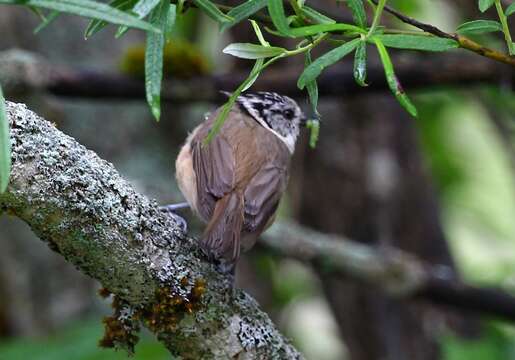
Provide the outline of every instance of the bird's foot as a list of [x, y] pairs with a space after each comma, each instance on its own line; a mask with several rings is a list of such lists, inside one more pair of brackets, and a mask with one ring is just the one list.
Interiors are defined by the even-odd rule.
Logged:
[[180, 202], [182, 203], [163, 205], [165, 206], [161, 206], [158, 208], [162, 211], [165, 211], [174, 212], [181, 209], [190, 208], [190, 205], [186, 202]]
[[235, 285], [235, 280], [236, 278], [235, 273], [236, 267], [236, 263], [233, 262], [217, 261], [215, 266], [216, 266], [217, 271], [221, 273], [226, 276], [226, 277], [229, 281], [230, 285], [230, 288], [234, 289]]
[[182, 232], [186, 233], [188, 229], [188, 225], [185, 219], [175, 213], [176, 210], [188, 207], [187, 203], [181, 203], [177, 204], [172, 204], [158, 207], [160, 211], [165, 213], [174, 219], [177, 224], [182, 231]]
[[221, 257], [210, 249], [201, 243], [200, 246], [201, 251], [208, 261], [213, 264], [217, 272], [225, 276], [228, 280], [230, 284], [230, 288], [234, 288], [235, 284], [235, 280], [236, 262], [227, 260]]

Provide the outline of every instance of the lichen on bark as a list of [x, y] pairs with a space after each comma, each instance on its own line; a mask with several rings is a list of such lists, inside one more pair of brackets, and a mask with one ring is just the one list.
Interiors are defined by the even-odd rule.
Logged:
[[[177, 324], [153, 329], [158, 337], [173, 355], [188, 359], [298, 359], [302, 357], [279, 332], [253, 299], [241, 291], [233, 289], [231, 280], [218, 273], [213, 265], [205, 261], [194, 239], [183, 233], [173, 219], [160, 212], [155, 202], [136, 192], [133, 187], [118, 174], [113, 166], [57, 129], [49, 122], [27, 109], [25, 105], [7, 102], [6, 108], [11, 130], [12, 158], [12, 173], [7, 192], [0, 195], [0, 213], [3, 209], [27, 222], [38, 236], [84, 273], [99, 280], [107, 289], [142, 315], [142, 324], [152, 327], [144, 318], [152, 319], [152, 311], [163, 305], [163, 293], [169, 306], [175, 301], [182, 304], [173, 310], [183, 309], [184, 314], [177, 314]], [[195, 306], [186, 305], [193, 295], [196, 299]]]

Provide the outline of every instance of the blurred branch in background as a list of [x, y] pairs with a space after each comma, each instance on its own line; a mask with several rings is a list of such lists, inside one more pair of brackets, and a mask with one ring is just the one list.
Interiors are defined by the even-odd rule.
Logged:
[[323, 272], [334, 273], [366, 283], [396, 298], [413, 298], [438, 304], [451, 306], [460, 311], [471, 311], [483, 314], [496, 316], [515, 321], [515, 297], [498, 289], [483, 288], [466, 284], [456, 277], [453, 269], [447, 266], [424, 263], [411, 254], [394, 248], [370, 246], [334, 235], [327, 235], [290, 222], [276, 225], [263, 235], [262, 240], [264, 244], [281, 255], [312, 263]]
[[[37, 90], [65, 97], [78, 97], [96, 99], [145, 99], [144, 81], [123, 75], [84, 69], [75, 69], [52, 65], [39, 56], [20, 50], [9, 50], [0, 53], [0, 79], [6, 93], [22, 93], [32, 90]], [[494, 83], [510, 81], [515, 82], [515, 73], [509, 67], [493, 62], [464, 55], [439, 55], [415, 54], [411, 57], [399, 57], [396, 73], [406, 88], [427, 88], [433, 86], [464, 86], [469, 87], [473, 84]], [[222, 74], [185, 80], [173, 79], [163, 82], [162, 100], [177, 103], [226, 100], [219, 90], [230, 90], [235, 88], [249, 75], [245, 72], [234, 72], [230, 74]], [[342, 62], [330, 68], [318, 77], [319, 95], [324, 96], [343, 96], [352, 97], [368, 91], [388, 91], [388, 85], [384, 80], [384, 71], [381, 65], [372, 63], [368, 70], [368, 81], [370, 85], [366, 87], [358, 86], [353, 78], [353, 68]], [[302, 70], [299, 66], [267, 71], [261, 76], [254, 86], [255, 91], [273, 90], [291, 96], [298, 97], [306, 95], [296, 85], [296, 79]]]

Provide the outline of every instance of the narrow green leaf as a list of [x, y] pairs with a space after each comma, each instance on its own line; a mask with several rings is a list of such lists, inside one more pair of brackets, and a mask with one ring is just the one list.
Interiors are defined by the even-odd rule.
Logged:
[[445, 51], [459, 47], [459, 44], [455, 41], [451, 39], [441, 38], [432, 36], [420, 35], [387, 34], [377, 35], [374, 37], [380, 39], [383, 44], [387, 47], [403, 49], [430, 51]]
[[356, 49], [354, 63], [353, 72], [355, 80], [357, 84], [364, 87], [369, 86], [366, 84], [367, 68], [367, 61], [366, 42], [361, 40]]
[[336, 31], [347, 31], [361, 33], [365, 33], [365, 31], [359, 27], [354, 25], [342, 23], [327, 23], [294, 28], [289, 28], [288, 19], [286, 18], [282, 1], [272, 0], [268, 0], [268, 10], [275, 26], [281, 35], [291, 37], [305, 37], [325, 32]]
[[245, 19], [247, 19], [257, 12], [264, 8], [267, 4], [267, 0], [249, 0], [231, 9], [227, 14], [229, 16], [235, 19], [229, 23], [223, 23], [220, 30], [224, 31], [240, 22]]
[[4, 193], [8, 185], [11, 169], [11, 155], [10, 134], [8, 120], [6, 115], [5, 102], [2, 91], [0, 86], [0, 193]]
[[197, 6], [200, 9], [210, 17], [214, 20], [222, 24], [224, 23], [231, 22], [234, 20], [231, 16], [224, 14], [215, 4], [208, 0], [192, 0]]
[[177, 0], [177, 11], [176, 9], [177, 14], [182, 15], [184, 13], [185, 3], [188, 0]]
[[353, 18], [355, 24], [362, 28], [366, 28], [367, 26], [367, 20], [364, 6], [362, 0], [346, 0], [347, 5], [351, 10]]
[[330, 18], [307, 6], [303, 6], [302, 8], [302, 12], [304, 16], [305, 16], [316, 23], [321, 24], [332, 24], [336, 23], [336, 21]]
[[177, 6], [174, 4], [170, 4], [170, 9], [169, 7], [168, 14], [167, 27], [165, 35], [166, 39], [169, 40], [171, 39], [174, 27], [176, 22], [177, 14], [176, 9], [177, 11]]
[[147, 15], [159, 4], [160, 0], [139, 0], [131, 11], [135, 14], [140, 18], [144, 18]]
[[[131, 12], [135, 15], [140, 19], [142, 19], [148, 15], [159, 3], [160, 0], [139, 0], [133, 7]], [[120, 26], [115, 35], [116, 39], [122, 36], [130, 29], [126, 26]]]
[[326, 32], [337, 31], [346, 31], [360, 33], [366, 33], [364, 30], [354, 25], [342, 23], [337, 23], [335, 24], [325, 24], [311, 25], [302, 27], [294, 28], [288, 28], [289, 36], [294, 37], [304, 37]]
[[[84, 35], [85, 38], [87, 39], [101, 30], [108, 25], [108, 22], [100, 20], [94, 19], [89, 22], [89, 23]], [[110, 6], [119, 10], [124, 11], [131, 9], [133, 7], [137, 0], [114, 0], [109, 3], [109, 7]]]
[[10, 0], [0, 0], [0, 4], [9, 4], [31, 6], [49, 9], [71, 14], [78, 15], [84, 17], [102, 20], [116, 24], [124, 25], [150, 31], [158, 32], [160, 31], [150, 24], [131, 15], [110, 6], [106, 4], [90, 0]]
[[245, 85], [242, 89], [241, 92], [243, 92], [250, 88], [254, 83], [257, 79], [260, 73], [260, 70], [263, 65], [265, 59], [261, 58], [257, 59], [251, 71], [251, 74], [255, 74], [253, 76], [249, 76]]
[[[318, 109], [317, 111], [318, 101], [318, 86], [315, 78], [314, 80], [313, 80], [306, 84], [306, 86], [312, 107], [313, 113], [317, 116], [319, 116]], [[312, 63], [310, 50], [309, 52], [308, 50], [305, 55], [305, 67], [307, 67]]]
[[490, 20], [476, 20], [468, 22], [459, 25], [455, 32], [463, 35], [466, 34], [478, 34], [491, 32], [502, 31], [502, 27], [500, 23], [496, 21]]
[[[222, 127], [225, 121], [237, 98], [241, 94], [241, 90], [239, 91], [235, 91], [229, 98], [227, 102], [223, 105], [222, 109], [217, 116], [214, 122], [212, 127], [203, 142], [203, 145], [207, 145], [218, 133]], [[252, 77], [256, 76], [253, 73]]]
[[268, 0], [268, 11], [272, 19], [272, 21], [277, 30], [284, 36], [290, 36], [290, 29], [287, 18], [286, 19], [283, 3], [283, 1], [275, 0]]
[[34, 30], [34, 34], [36, 34], [38, 33], [54, 21], [60, 14], [60, 12], [55, 10], [54, 10], [50, 12], [44, 19]]
[[249, 59], [253, 59], [266, 58], [276, 56], [286, 52], [286, 49], [281, 48], [277, 47], [265, 46], [255, 44], [247, 43], [234, 43], [229, 45], [225, 48], [223, 50], [224, 53], [240, 58]]
[[318, 141], [319, 136], [320, 122], [318, 119], [310, 119], [309, 121], [308, 119], [306, 126], [310, 131], [310, 135], [309, 144], [311, 148], [315, 148]]
[[223, 105], [222, 109], [217, 116], [214, 122], [212, 127], [203, 142], [204, 145], [208, 144], [218, 133], [222, 127], [225, 121], [237, 98], [242, 92], [250, 87], [255, 81], [259, 75], [263, 68], [262, 63], [263, 65], [262, 59], [258, 59], [246, 80], [240, 84], [236, 90], [232, 93], [227, 102]]
[[44, 21], [45, 17], [45, 16], [42, 10], [33, 6], [28, 6], [28, 9], [32, 12], [42, 21]]
[[374, 41], [378, 50], [384, 69], [388, 85], [390, 89], [395, 96], [399, 102], [412, 116], [417, 117], [417, 110], [408, 97], [404, 91], [397, 77], [394, 72], [394, 68], [388, 53], [383, 43], [378, 38], [374, 37]]
[[505, 14], [507, 17], [513, 14], [514, 12], [515, 14], [515, 2], [513, 3], [506, 8], [505, 13]]
[[484, 12], [487, 10], [494, 4], [495, 0], [479, 0], [478, 3], [479, 10], [482, 12]]
[[[318, 87], [316, 79], [306, 84], [311, 104], [315, 119], [311, 119], [307, 121], [306, 126], [310, 131], [310, 135], [309, 144], [311, 148], [315, 148], [318, 140], [319, 134], [319, 119], [320, 115], [317, 108], [318, 106]], [[307, 67], [312, 63], [310, 51], [307, 51], [305, 58], [305, 66]]]
[[170, 5], [170, 0], [161, 0], [160, 4], [153, 10], [150, 16], [150, 22], [162, 31], [159, 34], [150, 32], [147, 33], [145, 56], [145, 84], [147, 101], [156, 120], [160, 120], [160, 95], [163, 70], [163, 51], [165, 43], [165, 35], [167, 26], [168, 12]]
[[259, 41], [262, 46], [270, 46], [269, 42], [268, 42], [265, 40], [260, 28], [257, 22], [253, 20], [250, 20], [251, 24], [256, 35]]
[[358, 38], [350, 41], [330, 51], [318, 58], [311, 64], [305, 68], [298, 80], [297, 85], [301, 90], [310, 82], [317, 78], [322, 71], [327, 67], [335, 63], [348, 54], [354, 50], [361, 40]]

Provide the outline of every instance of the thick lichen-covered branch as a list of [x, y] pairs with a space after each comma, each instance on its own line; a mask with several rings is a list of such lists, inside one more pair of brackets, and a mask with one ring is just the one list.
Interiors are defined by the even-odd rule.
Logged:
[[248, 295], [231, 287], [231, 280], [219, 274], [212, 265], [204, 261], [194, 241], [181, 232], [174, 220], [158, 211], [155, 203], [139, 193], [117, 173], [113, 166], [82, 146], [21, 104], [7, 102], [6, 107], [11, 130], [12, 156], [12, 173], [7, 192], [0, 195], [0, 213], [5, 212], [23, 219], [42, 240], [85, 273], [101, 282], [108, 292], [115, 295], [116, 307], [115, 317], [104, 320], [109, 330], [103, 344], [131, 347], [136, 338], [133, 333], [142, 324], [152, 330], [173, 355], [186, 359], [297, 359], [302, 357], [277, 330], [268, 317]]
[[[108, 346], [118, 345], [132, 350], [140, 326], [144, 325], [154, 332], [173, 354], [186, 359], [228, 359], [296, 359], [302, 357], [275, 328], [266, 314], [260, 311], [254, 300], [244, 293], [231, 288], [231, 280], [219, 274], [213, 266], [204, 260], [194, 241], [181, 232], [174, 220], [158, 211], [155, 203], [137, 192], [119, 176], [113, 167], [22, 105], [7, 102], [7, 111], [11, 132], [13, 170], [7, 193], [0, 195], [0, 211], [17, 216], [26, 221], [38, 236], [82, 271], [101, 282], [106, 289], [104, 293], [114, 295], [115, 315], [104, 320], [107, 330], [102, 343]], [[395, 297], [418, 299], [515, 320], [515, 297], [499, 290], [476, 287], [465, 284], [445, 267], [423, 263], [414, 257], [395, 249], [378, 249], [338, 237], [326, 235], [291, 224], [278, 224], [265, 233], [264, 243], [281, 254], [314, 264], [334, 273], [369, 284]]]

